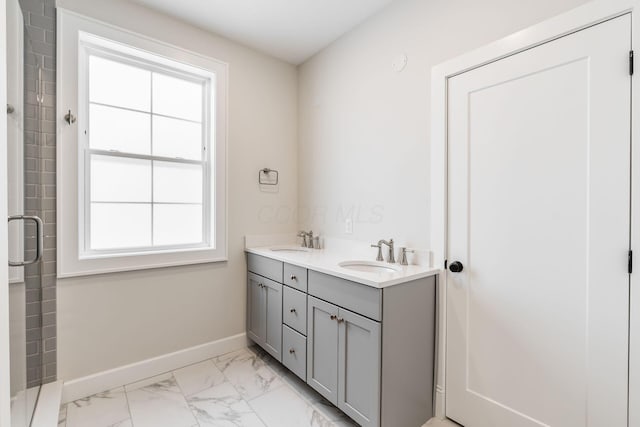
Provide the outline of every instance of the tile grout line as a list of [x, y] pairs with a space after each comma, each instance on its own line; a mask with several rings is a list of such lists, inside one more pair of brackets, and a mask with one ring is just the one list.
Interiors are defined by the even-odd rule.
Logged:
[[[312, 400], [300, 392], [291, 384], [285, 379], [285, 375], [293, 372], [289, 371], [282, 371], [282, 373], [271, 367], [269, 361], [273, 360], [274, 362], [281, 363], [274, 359], [267, 353], [263, 353], [264, 357], [259, 355], [256, 356], [279, 377], [282, 381], [283, 385], [272, 390], [276, 390], [284, 386], [286, 386], [296, 395], [300, 397], [303, 402], [305, 402], [310, 409], [317, 412], [328, 421], [331, 427], [337, 426], [336, 422], [322, 410], [318, 408]], [[250, 400], [254, 400], [264, 395], [269, 392], [266, 392], [261, 395], [255, 397]], [[318, 393], [315, 390], [311, 389], [314, 393]], [[308, 386], [305, 381], [304, 384]], [[248, 402], [252, 408], [249, 400]], [[320, 395], [321, 398], [324, 398]]]
[[[230, 383], [231, 385], [241, 398], [247, 405], [260, 421], [265, 427], [270, 427], [263, 419], [255, 410], [248, 400], [243, 396], [237, 388], [235, 384], [228, 378], [224, 372], [216, 363], [213, 357], [211, 360], [214, 365], [223, 375], [226, 381]], [[249, 351], [248, 348], [244, 350]], [[255, 396], [258, 397], [260, 396]]]
[[[320, 406], [315, 404], [320, 404], [325, 398], [312, 388], [305, 382], [302, 382], [311, 389], [313, 393], [317, 393], [320, 398], [320, 400], [314, 402], [311, 399], [300, 392], [291, 384], [284, 378], [288, 374], [293, 374], [293, 371], [284, 371], [281, 375], [274, 369], [272, 369], [282, 380], [285, 385], [289, 386], [290, 389], [311, 407], [311, 409], [319, 413], [330, 422], [332, 426], [337, 425], [336, 420], [331, 419], [331, 416], [323, 410], [322, 410]], [[341, 410], [331, 403], [332, 402], [326, 401], [333, 406], [338, 410]], [[269, 363], [261, 357], [265, 364], [269, 365]], [[272, 359], [267, 353], [263, 353], [269, 358]], [[292, 380], [294, 381], [298, 378], [297, 376]], [[278, 360], [273, 359], [276, 363], [281, 363], [276, 361]], [[344, 415], [350, 420], [351, 420], [346, 414]]]
[[[177, 386], [180, 391], [180, 392], [186, 403], [189, 410], [196, 421], [196, 425], [195, 426], [200, 426], [200, 422], [188, 399], [188, 397], [185, 393], [183, 389], [180, 385], [175, 374], [175, 370], [170, 372], [172, 373], [171, 374], [174, 379]], [[199, 362], [179, 368], [177, 369], [182, 369], [188, 367], [188, 366], [192, 366], [203, 362]]]
[[122, 385], [127, 405], [127, 411], [128, 411], [131, 422], [131, 426], [134, 427], [135, 427], [131, 410], [130, 405], [128, 393], [126, 387], [126, 385]]

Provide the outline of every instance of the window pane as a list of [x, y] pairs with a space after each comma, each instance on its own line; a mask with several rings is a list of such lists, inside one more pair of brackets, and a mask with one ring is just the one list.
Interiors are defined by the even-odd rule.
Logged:
[[202, 159], [202, 124], [176, 119], [167, 118], [159, 116], [153, 116], [153, 133], [154, 137], [153, 146], [153, 155], [198, 160]]
[[119, 157], [91, 155], [91, 202], [151, 202], [151, 161]]
[[154, 218], [154, 226], [153, 231], [154, 245], [171, 245], [200, 243], [203, 241], [202, 224], [202, 205], [155, 205], [153, 214]]
[[159, 114], [201, 122], [202, 118], [203, 90], [204, 85], [157, 73], [153, 73], [153, 112]]
[[201, 165], [196, 165], [167, 162], [154, 161], [153, 169], [154, 173], [153, 192], [155, 202], [176, 203], [202, 203], [202, 191], [203, 178]]
[[150, 111], [150, 86], [151, 72], [146, 70], [95, 56], [89, 56], [89, 101], [146, 111]]
[[91, 250], [143, 247], [151, 246], [151, 204], [127, 204], [91, 203]]
[[90, 107], [90, 122], [89, 135], [91, 148], [141, 154], [150, 154], [151, 147], [150, 114], [92, 104]]

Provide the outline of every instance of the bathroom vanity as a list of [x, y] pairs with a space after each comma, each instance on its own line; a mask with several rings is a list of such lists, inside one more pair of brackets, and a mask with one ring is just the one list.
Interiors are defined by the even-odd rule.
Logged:
[[340, 257], [327, 251], [261, 247], [247, 249], [248, 280], [247, 299], [247, 336], [360, 425], [376, 427], [420, 426], [433, 415], [433, 386], [434, 378], [436, 269], [414, 266], [387, 266], [383, 263], [361, 262], [364, 272], [341, 266]]

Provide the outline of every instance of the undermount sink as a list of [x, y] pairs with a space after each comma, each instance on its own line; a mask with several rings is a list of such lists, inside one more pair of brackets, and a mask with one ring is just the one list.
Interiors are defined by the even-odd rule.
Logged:
[[345, 261], [338, 264], [341, 267], [348, 269], [362, 272], [377, 273], [394, 273], [400, 271], [400, 269], [393, 265], [380, 262], [373, 261], [359, 260], [354, 260], [350, 261]]
[[279, 252], [310, 252], [311, 250], [312, 249], [308, 248], [297, 246], [281, 246], [277, 247], [273, 247], [269, 249], [272, 251]]

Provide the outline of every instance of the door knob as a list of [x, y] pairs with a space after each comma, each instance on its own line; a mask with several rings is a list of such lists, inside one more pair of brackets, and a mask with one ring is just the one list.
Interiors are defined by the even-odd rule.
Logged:
[[451, 272], [456, 273], [462, 272], [464, 267], [462, 263], [458, 261], [455, 261], [450, 264], [449, 269]]

